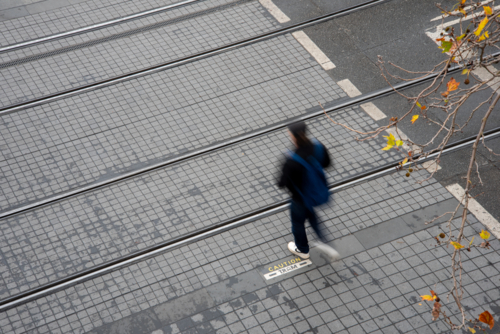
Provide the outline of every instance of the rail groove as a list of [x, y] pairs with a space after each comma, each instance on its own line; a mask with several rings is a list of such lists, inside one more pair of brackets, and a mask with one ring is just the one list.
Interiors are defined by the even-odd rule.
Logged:
[[371, 0], [362, 4], [356, 5], [315, 18], [311, 19], [250, 38], [242, 40], [209, 50], [192, 55], [167, 62], [143, 69], [103, 80], [90, 84], [55, 93], [38, 98], [12, 105], [0, 108], [0, 116], [11, 113], [45, 103], [48, 103], [58, 99], [64, 98], [89, 91], [154, 73], [208, 57], [237, 48], [251, 44], [283, 34], [291, 32], [324, 22], [331, 19], [342, 16], [383, 3], [387, 2], [392, 0]]
[[156, 14], [164, 11], [196, 2], [203, 1], [205, 0], [185, 0], [177, 3], [148, 10], [137, 13], [120, 18], [115, 19], [80, 28], [35, 39], [19, 43], [6, 46], [0, 48], [0, 53], [7, 52], [26, 47], [58, 39], [72, 36], [107, 27], [118, 24], [135, 19], [137, 19]]
[[[288, 208], [288, 201], [281, 201], [273, 204], [231, 219], [216, 225], [176, 238], [129, 255], [89, 269], [45, 285], [19, 294], [0, 301], [0, 313], [16, 306], [58, 291], [93, 278], [110, 272], [131, 264], [151, 257], [163, 252], [177, 248], [182, 246], [243, 225], [285, 210]], [[363, 182], [395, 172], [395, 168], [399, 166], [399, 162], [394, 162], [368, 172], [362, 173], [351, 178], [330, 185], [330, 192], [336, 192]], [[444, 155], [473, 144], [476, 140], [476, 136], [472, 136], [449, 145], [443, 150]], [[500, 136], [500, 128], [496, 128], [484, 133], [484, 139], [487, 140]], [[439, 151], [428, 156], [423, 162], [431, 159], [437, 156]]]

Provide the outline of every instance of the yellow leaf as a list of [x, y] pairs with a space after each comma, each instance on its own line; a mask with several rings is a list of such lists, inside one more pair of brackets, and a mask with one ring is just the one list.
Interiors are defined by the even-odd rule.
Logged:
[[466, 12], [463, 8], [459, 8], [459, 10], [466, 18], [467, 14]]
[[393, 146], [394, 145], [389, 145], [383, 148], [381, 149], [385, 151], [386, 151], [391, 149]]
[[396, 143], [397, 146], [402, 146], [404, 144], [402, 140], [397, 140]]
[[388, 136], [384, 136], [387, 140], [387, 145], [390, 146], [394, 146], [395, 144], [395, 138], [393, 134], [392, 133]]
[[487, 31], [477, 40], [480, 41], [481, 41], [487, 38], [489, 38], [489, 32]]
[[474, 334], [477, 332], [473, 329], [474, 328], [469, 327], [469, 331]]
[[417, 101], [416, 104], [420, 109], [422, 107], [420, 103]]
[[449, 92], [453, 91], [457, 89], [460, 83], [458, 82], [453, 78], [451, 78], [449, 82], [447, 84], [447, 91]]
[[485, 230], [482, 230], [480, 234], [480, 237], [485, 240], [487, 240], [491, 236], [489, 232]]
[[473, 236], [472, 240], [470, 241], [469, 246], [472, 245], [473, 242], [475, 237]]
[[465, 247], [459, 243], [452, 241], [449, 242], [456, 248], [454, 249], [460, 249]]
[[406, 164], [408, 162], [408, 158], [405, 158], [402, 163], [402, 165]]
[[486, 15], [492, 15], [492, 8], [488, 6], [483, 6], [484, 11]]
[[413, 125], [415, 122], [419, 117], [419, 115], [415, 115], [411, 118], [413, 119], [411, 121]]
[[489, 21], [487, 17], [485, 17], [480, 23], [477, 29], [474, 33], [476, 36], [479, 36], [484, 28], [488, 22]]
[[461, 35], [455, 39], [458, 41], [459, 41], [464, 38], [466, 34], [463, 34]]
[[463, 76], [465, 74], [468, 74], [470, 71], [468, 69], [464, 69], [462, 72]]
[[422, 300], [429, 301], [431, 301], [436, 298], [432, 297], [434, 296], [428, 295], [421, 295], [420, 298], [421, 296]]

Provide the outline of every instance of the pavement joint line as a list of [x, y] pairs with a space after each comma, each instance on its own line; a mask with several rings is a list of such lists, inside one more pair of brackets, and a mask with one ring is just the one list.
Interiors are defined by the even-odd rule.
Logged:
[[[0, 302], [0, 312], [60, 290], [118, 269], [130, 264], [149, 258], [159, 253], [182, 246], [231, 229], [283, 211], [289, 207], [289, 201], [282, 201], [277, 203], [243, 215], [236, 217], [225, 223], [222, 223], [174, 240], [168, 241], [166, 243], [151, 247], [125, 257], [110, 262], [77, 274], [22, 293], [18, 295], [6, 299]], [[395, 168], [399, 164], [396, 162], [379, 168], [372, 172], [363, 173], [348, 180], [330, 186], [330, 192], [337, 192], [343, 189], [395, 172]], [[443, 150], [443, 153], [448, 153], [460, 149], [473, 143], [476, 139], [474, 136], [461, 141], [448, 149]], [[484, 135], [484, 139], [486, 140], [500, 136], [500, 127], [488, 132]], [[427, 156], [426, 161], [435, 157], [441, 152], [437, 152]]]
[[267, 9], [270, 14], [280, 23], [285, 23], [291, 20], [290, 19], [286, 14], [285, 14], [270, 0], [259, 0], [260, 4]]
[[51, 35], [37, 39], [27, 41], [20, 43], [15, 44], [0, 48], [0, 53], [6, 52], [25, 47], [50, 41], [56, 39], [67, 37], [86, 32], [98, 29], [117, 24], [130, 20], [139, 18], [151, 15], [188, 4], [205, 0], [185, 0], [180, 2], [173, 4], [156, 8], [149, 10], [130, 15], [124, 17], [103, 22], [89, 26], [76, 29], [68, 31], [61, 33]]
[[0, 116], [21, 110], [57, 100], [103, 87], [145, 76], [154, 73], [202, 59], [261, 41], [265, 40], [321, 23], [335, 18], [343, 16], [387, 2], [392, 0], [372, 0], [353, 6], [311, 19], [300, 22], [291, 26], [282, 28], [250, 38], [238, 41], [219, 47], [174, 60], [147, 68], [114, 77], [97, 82], [70, 89], [16, 104], [0, 108]]
[[[336, 67], [330, 60], [314, 42], [309, 38], [305, 32], [301, 31], [297, 31], [291, 34], [314, 58], [323, 68], [325, 70], [330, 70]], [[348, 95], [352, 98], [353, 96]]]
[[[500, 239], [500, 223], [485, 209], [472, 197], [469, 200], [468, 210], [485, 226], [486, 226], [497, 239]], [[457, 200], [463, 204], [465, 199], [464, 200], [465, 190], [458, 184], [457, 183], [446, 186], [446, 188]]]

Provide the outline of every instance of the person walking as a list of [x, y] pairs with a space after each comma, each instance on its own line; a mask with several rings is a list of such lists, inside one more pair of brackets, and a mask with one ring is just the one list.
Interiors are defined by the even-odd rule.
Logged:
[[310, 258], [309, 252], [310, 248], [305, 229], [306, 218], [322, 243], [315, 245], [331, 259], [339, 258], [339, 254], [332, 248], [324, 244], [325, 239], [319, 225], [319, 221], [315, 212], [314, 207], [325, 203], [329, 200], [329, 190], [327, 186], [326, 179], [323, 169], [329, 167], [331, 163], [329, 154], [325, 146], [315, 139], [311, 140], [306, 134], [306, 124], [301, 121], [288, 126], [288, 131], [292, 142], [296, 148], [294, 152], [290, 152], [282, 168], [282, 172], [278, 182], [280, 188], [287, 188], [292, 195], [290, 209], [292, 232], [295, 240], [288, 243], [288, 248], [290, 252], [304, 259]]

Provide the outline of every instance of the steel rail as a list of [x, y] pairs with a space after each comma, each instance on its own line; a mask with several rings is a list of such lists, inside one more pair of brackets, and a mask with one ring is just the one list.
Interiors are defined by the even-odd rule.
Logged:
[[[0, 313], [16, 306], [61, 290], [101, 275], [105, 274], [136, 262], [144, 260], [160, 253], [174, 249], [226, 231], [255, 221], [285, 210], [289, 207], [289, 201], [285, 200], [236, 217], [211, 227], [205, 228], [181, 237], [176, 238], [129, 255], [72, 275], [37, 288], [13, 296], [0, 301]], [[329, 186], [330, 192], [334, 193], [364, 182], [396, 172], [400, 162], [394, 162], [365, 173], [361, 173], [353, 177], [333, 184]], [[445, 155], [473, 144], [476, 140], [476, 136], [472, 136], [450, 144], [441, 152]], [[484, 132], [484, 139], [488, 140], [496, 137], [500, 137], [500, 127]], [[435, 152], [418, 163], [420, 163], [436, 157], [441, 153]]]
[[[324, 114], [322, 110], [318, 110], [304, 115], [286, 120], [267, 127], [225, 140], [215, 144], [209, 145], [182, 155], [129, 172], [117, 176], [103, 181], [94, 183], [48, 197], [44, 199], [0, 213], [0, 219], [2, 219], [46, 205], [106, 186], [127, 179], [170, 165], [189, 159], [212, 152], [219, 149], [235, 144], [284, 128], [290, 124], [300, 120], [304, 121]], [[394, 88], [388, 87], [350, 99], [324, 110], [329, 113], [374, 99], [395, 93], [394, 89], [398, 90], [407, 89], [422, 83], [433, 79], [437, 75], [432, 75], [410, 82], [404, 82], [393, 86]], [[458, 69], [451, 69], [450, 73], [460, 70]]]
[[371, 0], [364, 3], [350, 7], [292, 25], [256, 36], [192, 55], [174, 60], [136, 71], [114, 77], [90, 84], [55, 93], [25, 102], [0, 108], [0, 116], [45, 103], [49, 103], [58, 99], [64, 98], [89, 91], [147, 75], [208, 57], [237, 48], [251, 44], [287, 33], [300, 29], [315, 25], [334, 18], [342, 16], [383, 3], [391, 1], [392, 0]]
[[144, 17], [155, 14], [178, 7], [204, 0], [185, 0], [178, 3], [173, 4], [152, 9], [130, 15], [120, 18], [107, 21], [84, 27], [61, 33], [59, 33], [19, 43], [6, 46], [0, 48], [0, 53], [8, 52], [13, 50], [30, 46], [61, 38], [67, 37], [87, 32], [118, 24], [127, 21]]

